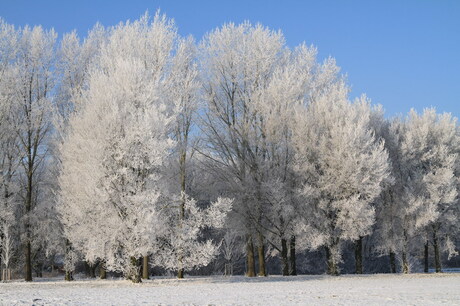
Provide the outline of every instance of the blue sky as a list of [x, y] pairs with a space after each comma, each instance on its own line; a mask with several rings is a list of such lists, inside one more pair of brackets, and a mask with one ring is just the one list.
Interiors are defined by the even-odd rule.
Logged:
[[365, 93], [376, 103], [382, 103], [389, 117], [399, 113], [406, 114], [412, 106], [419, 111], [426, 107], [435, 106], [439, 112], [451, 112], [454, 116], [460, 117], [460, 0], [424, 0], [348, 1], [344, 0], [302, 1], [287, 0], [281, 1], [260, 0], [196, 1], [165, 1], [155, 0], [105, 1], [27, 0], [0, 0], [0, 15], [9, 23], [20, 26], [41, 24], [46, 28], [54, 27], [60, 34], [76, 29], [82, 37], [98, 21], [107, 26], [129, 19], [136, 19], [148, 9], [152, 14], [159, 8], [176, 22], [182, 35], [192, 34], [198, 40], [207, 32], [228, 22], [238, 23], [248, 20], [253, 23], [259, 22], [273, 29], [282, 30], [290, 47], [305, 41], [308, 45], [313, 44], [318, 48], [320, 60], [330, 55], [335, 57], [352, 86], [352, 97]]

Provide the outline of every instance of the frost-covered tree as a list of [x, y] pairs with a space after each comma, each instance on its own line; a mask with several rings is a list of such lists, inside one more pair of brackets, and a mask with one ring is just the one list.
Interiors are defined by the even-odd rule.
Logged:
[[[82, 43], [75, 31], [64, 35], [60, 43], [60, 47], [57, 51], [58, 59], [57, 67], [58, 81], [56, 93], [53, 105], [53, 121], [54, 129], [53, 138], [49, 147], [51, 155], [50, 169], [49, 170], [52, 174], [49, 181], [50, 190], [55, 194], [59, 194], [59, 185], [57, 181], [61, 168], [61, 161], [59, 148], [63, 143], [69, 130], [69, 121], [71, 116], [75, 116], [77, 112], [81, 110], [83, 102], [83, 90], [87, 88], [90, 69], [96, 60], [100, 52], [100, 47], [106, 38], [106, 31], [101, 25], [97, 24], [88, 34]], [[53, 252], [63, 252], [70, 257], [65, 266], [70, 268], [70, 263], [74, 263], [76, 257], [69, 241], [62, 239], [63, 233], [59, 218], [56, 218], [47, 223], [53, 224], [47, 232], [52, 232], [59, 236], [59, 242], [55, 242]], [[55, 210], [56, 202], [48, 203], [48, 210]], [[71, 280], [70, 273], [66, 273], [66, 278]], [[56, 197], [50, 197], [50, 199], [56, 199]]]
[[[36, 223], [34, 219], [39, 209], [37, 205], [44, 187], [39, 177], [44, 173], [44, 162], [48, 153], [47, 143], [51, 125], [51, 95], [54, 84], [54, 78], [53, 71], [56, 34], [53, 30], [47, 32], [40, 27], [31, 28], [27, 27], [16, 29], [7, 26], [2, 22], [2, 37], [4, 34], [6, 39], [2, 39], [2, 51], [13, 48], [15, 53], [2, 53], [2, 80], [9, 84], [8, 91], [2, 91], [2, 97], [8, 96], [8, 107], [15, 111], [9, 112], [8, 127], [8, 134], [15, 137], [14, 144], [16, 152], [15, 158], [19, 158], [20, 163], [18, 192], [24, 202], [20, 211], [21, 223], [21, 240], [25, 256], [25, 281], [32, 281], [32, 256], [38, 249], [32, 250], [35, 237], [37, 233]], [[10, 159], [9, 164], [12, 165], [13, 160]]]
[[[11, 256], [14, 247], [15, 233], [12, 229], [16, 227], [18, 204], [18, 185], [17, 178], [19, 162], [20, 160], [18, 150], [18, 138], [14, 128], [13, 116], [16, 111], [17, 106], [15, 96], [15, 73], [14, 61], [17, 51], [17, 33], [13, 26], [9, 25], [0, 18], [0, 126], [0, 237], [3, 241], [0, 244], [0, 258], [3, 262], [6, 269], [10, 268]], [[2, 268], [1, 261], [0, 268]]]
[[376, 254], [381, 255], [388, 255], [390, 260], [390, 271], [396, 274], [396, 259], [402, 249], [403, 243], [403, 222], [402, 199], [404, 188], [404, 180], [405, 174], [403, 166], [401, 147], [401, 142], [403, 138], [404, 129], [404, 125], [401, 118], [397, 117], [389, 120], [384, 120], [380, 117], [374, 121], [373, 126], [377, 136], [384, 139], [385, 143], [385, 148], [389, 155], [392, 179], [384, 188], [379, 198], [375, 200], [376, 214], [376, 222], [373, 235], [373, 238]]
[[275, 68], [282, 59], [284, 48], [284, 39], [281, 33], [272, 31], [259, 25], [253, 26], [247, 22], [240, 25], [228, 24], [213, 31], [205, 37], [201, 45], [204, 97], [207, 105], [202, 124], [207, 148], [201, 152], [208, 157], [214, 168], [220, 168], [220, 179], [225, 180], [229, 189], [235, 197], [234, 209], [240, 216], [237, 222], [241, 224], [247, 238], [248, 276], [255, 276], [254, 263], [253, 241], [256, 237], [258, 249], [259, 275], [266, 275], [265, 262], [265, 245], [263, 223], [264, 202], [262, 192], [262, 187], [264, 176], [264, 166], [268, 151], [266, 137], [263, 133], [264, 119], [257, 107], [262, 102], [264, 92], [268, 85]]
[[303, 110], [299, 110], [296, 120], [298, 127], [293, 133], [296, 150], [297, 170], [303, 181], [302, 194], [304, 200], [297, 213], [305, 218], [299, 227], [306, 244], [313, 249], [325, 246], [329, 274], [339, 274], [338, 265], [341, 261], [343, 242], [348, 241], [355, 241], [370, 233], [375, 217], [374, 209], [371, 204], [381, 191], [383, 182], [389, 178], [388, 154], [384, 150], [383, 143], [376, 140], [370, 124], [372, 109], [365, 96], [351, 104], [347, 99], [348, 89], [340, 78], [336, 83], [327, 88]]
[[[90, 72], [88, 87], [83, 93], [84, 107], [79, 115], [72, 118], [70, 123], [71, 133], [62, 146], [62, 173], [60, 178], [61, 194], [61, 210], [66, 235], [74, 247], [80, 250], [87, 261], [104, 260], [107, 269], [124, 272], [126, 276], [134, 281], [140, 281], [138, 258], [152, 252], [157, 234], [162, 228], [163, 221], [157, 218], [162, 192], [160, 172], [173, 142], [168, 137], [168, 128], [171, 122], [172, 108], [161, 99], [164, 88], [164, 75], [176, 33], [173, 25], [163, 16], [157, 15], [151, 23], [147, 14], [138, 21], [122, 24], [112, 29], [107, 42], [102, 45], [100, 59]], [[82, 176], [89, 179], [82, 181]]]
[[[435, 267], [437, 272], [441, 272], [441, 246], [451, 255], [456, 253], [452, 240], [458, 233], [459, 227], [458, 216], [458, 177], [455, 177], [455, 166], [458, 158], [459, 142], [457, 131], [456, 120], [449, 114], [438, 115], [434, 109], [426, 109], [422, 115], [417, 114], [413, 109], [405, 122], [404, 137], [401, 143], [401, 150], [403, 163], [405, 170], [403, 197], [404, 219], [404, 248], [412, 240], [423, 235], [423, 229], [427, 226], [428, 238], [432, 244], [434, 249]], [[408, 272], [407, 262], [403, 262], [403, 272]]]
[[[181, 227], [185, 217], [186, 193], [189, 192], [189, 186], [188, 171], [190, 167], [190, 159], [193, 155], [194, 136], [192, 134], [198, 109], [198, 93], [200, 84], [198, 80], [198, 70], [196, 62], [196, 48], [193, 40], [190, 36], [188, 39], [180, 39], [177, 48], [176, 53], [172, 61], [172, 66], [167, 84], [168, 88], [166, 92], [170, 101], [174, 104], [177, 112], [173, 125], [173, 137], [176, 142], [175, 149], [175, 159], [171, 162], [178, 165], [178, 173], [174, 177], [175, 183], [171, 184], [175, 186], [174, 191], [180, 190], [181, 198], [181, 202], [179, 205], [179, 213], [176, 226]], [[184, 278], [184, 268], [179, 268], [184, 257], [179, 255], [178, 278]]]
[[282, 57], [269, 80], [269, 84], [262, 94], [262, 98], [257, 101], [257, 108], [263, 119], [263, 123], [259, 128], [265, 139], [267, 150], [265, 160], [263, 164], [264, 181], [262, 194], [266, 208], [263, 215], [263, 223], [258, 226], [265, 227], [267, 241], [281, 256], [282, 269], [283, 275], [296, 274], [295, 261], [295, 249], [296, 242], [294, 230], [296, 226], [298, 199], [295, 192], [299, 187], [299, 179], [293, 169], [295, 153], [292, 140], [293, 130], [297, 128], [295, 123], [296, 109], [300, 106], [315, 100], [325, 89], [336, 81], [336, 74], [337, 68], [334, 61], [328, 60], [321, 64], [316, 61], [317, 49], [302, 44], [293, 50], [284, 50]]
[[162, 266], [178, 270], [180, 262], [186, 269], [208, 263], [216, 247], [210, 242], [203, 244], [195, 241], [201, 226], [218, 226], [229, 207], [229, 200], [218, 201], [205, 210], [199, 210], [192, 199], [186, 201], [182, 218], [177, 199], [181, 198], [180, 193], [171, 194], [165, 179], [168, 159], [175, 144], [171, 137], [182, 102], [193, 89], [182, 88], [186, 93], [174, 100], [168, 90], [174, 89], [179, 90], [190, 77], [187, 73], [182, 73], [176, 65], [190, 65], [189, 59], [176, 58], [184, 55], [181, 42], [176, 50], [177, 34], [173, 23], [158, 13], [151, 22], [147, 14], [137, 21], [124, 23], [112, 29], [106, 43], [101, 44], [100, 59], [91, 67], [87, 88], [82, 91], [83, 108], [70, 118], [70, 133], [61, 147], [62, 167], [60, 178], [60, 210], [66, 236], [74, 248], [83, 254], [85, 260], [92, 262], [98, 259], [103, 260], [108, 270], [124, 272], [125, 276], [136, 282], [140, 281], [140, 258], [155, 253]]

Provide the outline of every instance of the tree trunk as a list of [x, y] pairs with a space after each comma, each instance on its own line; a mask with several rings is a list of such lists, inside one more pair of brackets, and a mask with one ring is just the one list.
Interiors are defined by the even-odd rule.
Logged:
[[43, 277], [43, 264], [40, 262], [36, 262], [35, 269], [36, 277]]
[[437, 233], [435, 226], [433, 229], [433, 247], [435, 262], [435, 269], [436, 273], [438, 273], [442, 272], [440, 256], [440, 252], [439, 247]]
[[281, 239], [281, 256], [282, 270], [283, 276], [288, 276], [289, 274], [289, 270], [288, 255], [287, 242], [285, 238]]
[[427, 240], [424, 247], [424, 272], [427, 273], [429, 272], [429, 245]]
[[105, 265], [104, 261], [101, 261], [99, 265], [99, 273], [100, 279], [106, 279], [107, 277], [106, 268], [105, 270]]
[[[182, 221], [184, 220], [185, 216], [185, 204], [186, 198], [185, 200], [186, 182], [186, 167], [185, 169], [186, 163], [185, 165], [186, 159], [186, 151], [182, 151], [180, 155], [179, 165], [180, 167], [180, 177], [181, 193], [180, 214], [179, 226], [181, 229], [182, 225]], [[177, 276], [179, 279], [183, 279], [184, 277], [183, 259], [182, 250], [179, 250], [179, 267]]]
[[143, 262], [142, 269], [143, 267], [142, 278], [145, 279], [149, 279], [149, 256], [144, 256], [143, 258]]
[[130, 270], [128, 277], [133, 283], [142, 283], [140, 269], [141, 271], [140, 263], [140, 259], [139, 261], [136, 257], [132, 256], [130, 259], [130, 262], [131, 266], [129, 270]]
[[392, 273], [396, 273], [396, 256], [394, 252], [392, 251], [391, 250], [389, 254], [390, 260], [390, 272]]
[[337, 264], [333, 255], [331, 251], [331, 247], [327, 246], [326, 245], [326, 250], [327, 268], [327, 273], [330, 275], [335, 275], [335, 276], [339, 275], [338, 270]]
[[255, 277], [255, 261], [254, 246], [252, 240], [252, 238], [249, 234], [247, 237], [247, 269], [246, 276], [251, 277]]
[[34, 167], [31, 155], [32, 154], [31, 149], [31, 137], [29, 133], [28, 141], [29, 141], [27, 149], [28, 153], [27, 161], [27, 186], [25, 204], [26, 208], [25, 213], [26, 213], [25, 224], [26, 237], [25, 256], [25, 281], [32, 281], [32, 269], [31, 246], [30, 221], [30, 213], [32, 209], [32, 205], [33, 177], [33, 171]]
[[65, 281], [72, 281], [74, 280], [73, 276], [73, 272], [71, 271], [65, 271]]
[[32, 275], [31, 256], [31, 245], [30, 241], [28, 241], [26, 242], [25, 253], [25, 281], [32, 281]]
[[85, 272], [87, 277], [91, 278], [95, 278], [95, 265], [90, 263], [86, 261], [84, 261], [85, 267]]
[[402, 253], [402, 269], [404, 274], [408, 274], [409, 272], [409, 266], [406, 253], [404, 250]]
[[90, 264], [90, 278], [96, 278], [96, 265], [94, 264]]
[[296, 266], [296, 239], [294, 235], [292, 235], [290, 241], [290, 258], [289, 256], [290, 264], [290, 275], [294, 276], [297, 275]]
[[259, 271], [258, 276], [267, 276], [266, 272], [265, 257], [265, 248], [264, 241], [263, 237], [261, 233], [258, 233], [258, 255]]
[[361, 236], [355, 243], [355, 273], [358, 274], [363, 274], [363, 265], [362, 246], [363, 239]]
[[406, 230], [404, 228], [403, 232], [404, 242], [404, 249], [402, 253], [402, 271], [404, 274], [408, 274], [409, 272], [409, 264], [408, 262], [406, 250], [407, 250], [408, 239]]

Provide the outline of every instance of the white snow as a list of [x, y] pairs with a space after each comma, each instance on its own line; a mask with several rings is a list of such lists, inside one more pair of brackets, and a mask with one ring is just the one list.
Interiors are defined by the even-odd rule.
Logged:
[[349, 305], [432, 305], [437, 304], [460, 305], [460, 274], [420, 274], [398, 275], [383, 274], [358, 276], [348, 275], [333, 277], [324, 275], [288, 277], [274, 276], [250, 279], [242, 276], [228, 277], [203, 277], [180, 280], [174, 279], [155, 279], [136, 284], [123, 280], [79, 280], [72, 282], [50, 279], [28, 283], [18, 281], [0, 284], [0, 305], [159, 305], [288, 305], [316, 305], [320, 304]]

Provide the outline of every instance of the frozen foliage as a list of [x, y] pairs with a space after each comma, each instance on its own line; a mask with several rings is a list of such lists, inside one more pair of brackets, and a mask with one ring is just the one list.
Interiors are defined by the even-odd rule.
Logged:
[[[170, 222], [166, 226], [166, 234], [159, 237], [159, 250], [153, 253], [153, 262], [159, 266], [175, 271], [182, 269], [187, 271], [207, 265], [217, 254], [219, 246], [214, 243], [210, 239], [206, 240], [200, 238], [201, 231], [206, 228], [221, 228], [230, 209], [233, 201], [225, 198], [220, 198], [208, 207], [203, 209], [198, 207], [195, 200], [184, 195], [185, 199], [184, 214], [180, 218], [181, 211], [176, 204], [165, 209], [164, 219], [166, 219]], [[177, 199], [177, 203], [181, 203], [181, 199]]]

